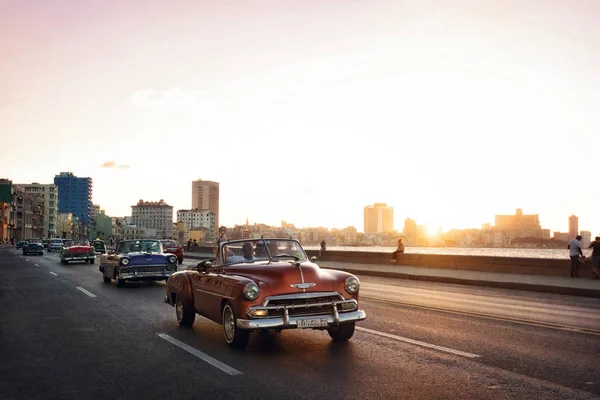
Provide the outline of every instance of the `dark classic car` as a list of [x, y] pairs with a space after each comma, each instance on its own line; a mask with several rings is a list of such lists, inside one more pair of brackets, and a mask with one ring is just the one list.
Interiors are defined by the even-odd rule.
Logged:
[[103, 274], [103, 279], [106, 284], [114, 278], [118, 287], [124, 286], [126, 281], [148, 281], [167, 280], [173, 273], [177, 272], [177, 259], [175, 255], [171, 254], [164, 254], [162, 246], [159, 240], [147, 239], [131, 240], [122, 241], [118, 243], [114, 252], [110, 251], [106, 254], [101, 256], [101, 261], [99, 269]]
[[220, 242], [215, 259], [202, 261], [195, 267], [174, 274], [167, 282], [165, 302], [175, 307], [178, 323], [183, 326], [192, 326], [196, 313], [222, 325], [225, 341], [233, 347], [245, 348], [251, 331], [258, 330], [304, 328], [326, 330], [335, 341], [346, 341], [352, 337], [355, 329], [355, 322], [366, 319], [366, 313], [358, 308], [359, 279], [347, 272], [320, 268], [315, 262], [316, 258], [309, 260], [299, 242], [292, 239], [249, 239]]
[[16, 244], [16, 249], [19, 249], [24, 247], [27, 243], [27, 241], [17, 241]]
[[83, 261], [87, 263], [94, 264], [96, 256], [93, 248], [87, 240], [65, 240], [63, 246], [60, 251], [60, 260], [62, 264], [67, 264], [71, 261]]
[[100, 254], [104, 254], [107, 252], [105, 243], [103, 240], [99, 239], [96, 239], [92, 241], [92, 247], [94, 248], [95, 252]]
[[25, 243], [22, 248], [23, 255], [36, 254], [44, 255], [44, 248], [42, 244], [40, 243], [35, 242], [31, 242], [29, 243]]
[[163, 245], [164, 252], [174, 254], [177, 258], [179, 264], [183, 264], [184, 255], [184, 251], [183, 246], [180, 245], [177, 241], [173, 240], [161, 240], [161, 244]]

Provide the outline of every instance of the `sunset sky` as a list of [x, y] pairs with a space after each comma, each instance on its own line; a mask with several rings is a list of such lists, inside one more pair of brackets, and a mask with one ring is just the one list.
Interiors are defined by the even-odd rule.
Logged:
[[64, 170], [94, 180], [94, 200], [111, 216], [128, 216], [137, 200], [164, 200], [176, 209], [191, 208], [191, 181], [199, 178], [221, 182], [221, 224], [292, 222], [298, 227], [363, 228], [363, 207], [380, 201], [395, 208], [395, 227], [401, 231], [405, 217], [441, 228], [478, 228], [498, 214], [514, 214], [517, 207], [527, 214], [539, 214], [543, 228], [567, 232], [569, 214], [579, 215], [579, 229], [600, 232], [600, 0], [531, 0], [371, 0], [165, 1], [137, 0], [0, 0], [0, 175], [17, 183], [52, 183], [54, 175]]

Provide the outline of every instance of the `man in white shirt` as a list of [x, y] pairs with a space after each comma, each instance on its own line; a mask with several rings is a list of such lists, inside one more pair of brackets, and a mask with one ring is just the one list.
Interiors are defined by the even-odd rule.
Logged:
[[568, 246], [570, 259], [571, 259], [571, 278], [578, 277], [578, 269], [581, 262], [581, 258], [585, 256], [582, 251], [581, 246], [580, 240], [582, 239], [582, 236], [578, 235], [569, 242]]

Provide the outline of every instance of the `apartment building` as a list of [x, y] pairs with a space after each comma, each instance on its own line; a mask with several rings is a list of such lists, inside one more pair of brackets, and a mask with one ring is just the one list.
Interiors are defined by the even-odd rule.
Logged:
[[218, 182], [202, 180], [203, 179], [192, 181], [192, 210], [209, 210], [215, 214], [214, 230], [216, 235], [219, 225], [219, 194], [220, 186]]
[[92, 219], [93, 207], [92, 199], [93, 189], [93, 183], [92, 178], [86, 177], [78, 177], [70, 172], [62, 172], [54, 177], [54, 183], [58, 188], [58, 213], [71, 213], [87, 229], [91, 232], [90, 228]]
[[[139, 200], [137, 204], [132, 206], [132, 224], [139, 228], [146, 229], [147, 231], [156, 230], [155, 236], [160, 239], [165, 238], [172, 238], [173, 234], [173, 207], [169, 205], [162, 199], [157, 202]], [[148, 237], [148, 231], [144, 234]]]
[[57, 233], [56, 225], [56, 221], [58, 214], [58, 187], [54, 184], [42, 184], [36, 182], [29, 184], [17, 184], [24, 189], [25, 193], [40, 194], [44, 195], [44, 221], [42, 238], [49, 238], [56, 237]]

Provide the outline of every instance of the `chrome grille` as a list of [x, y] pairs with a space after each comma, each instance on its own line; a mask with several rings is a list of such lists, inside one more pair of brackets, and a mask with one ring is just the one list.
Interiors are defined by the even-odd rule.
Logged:
[[135, 271], [140, 272], [161, 272], [165, 270], [169, 270], [174, 268], [167, 267], [166, 265], [163, 265], [159, 266], [143, 266], [121, 267], [121, 272], [123, 273], [127, 273]]
[[89, 255], [88, 253], [82, 252], [76, 252], [72, 253], [67, 253], [67, 256], [65, 257], [88, 257]]
[[[304, 294], [278, 296], [274, 296], [266, 300], [264, 305], [268, 307], [268, 313], [269, 317], [284, 317], [284, 308], [288, 308], [288, 316], [307, 316], [329, 314], [333, 312], [334, 303], [343, 300], [342, 296], [337, 293], [326, 294], [320, 293], [313, 295], [309, 293], [302, 293]], [[337, 303], [336, 307], [339, 313], [342, 311], [342, 305]]]

